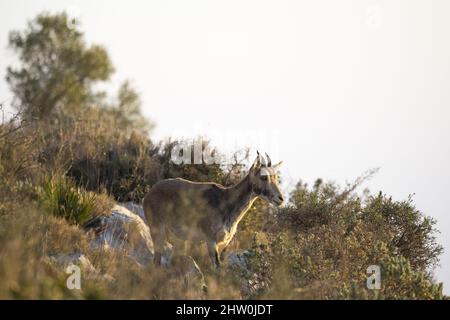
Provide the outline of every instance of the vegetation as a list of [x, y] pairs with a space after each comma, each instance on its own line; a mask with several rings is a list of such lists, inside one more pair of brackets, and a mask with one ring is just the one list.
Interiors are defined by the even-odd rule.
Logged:
[[[424, 216], [414, 208], [411, 201], [394, 201], [380, 193], [376, 196], [366, 195], [362, 197], [350, 192], [364, 179], [360, 179], [356, 183], [341, 191], [332, 183], [323, 184], [319, 179], [311, 190], [301, 182], [292, 193], [290, 206], [273, 213], [267, 213], [259, 231], [254, 232], [252, 248], [249, 252], [251, 262], [250, 275], [257, 275], [254, 281], [261, 284], [256, 293], [270, 296], [280, 294], [276, 291], [289, 292], [289, 298], [307, 298], [358, 299], [362, 298], [381, 299], [442, 299], [442, 285], [433, 283], [430, 271], [437, 262], [442, 249], [436, 242], [434, 236], [434, 220]], [[380, 265], [382, 275], [382, 286], [380, 290], [370, 290], [366, 288], [367, 266]], [[246, 221], [246, 227], [253, 225], [254, 221]], [[255, 219], [255, 216], [248, 215], [248, 220]]]
[[[238, 181], [242, 168], [239, 164], [248, 157], [248, 150], [233, 154], [234, 164], [228, 167], [217, 165], [175, 165], [170, 160], [171, 149], [177, 140], [155, 143], [149, 138], [153, 124], [141, 115], [139, 95], [126, 80], [114, 99], [108, 99], [106, 93], [94, 90], [96, 84], [109, 79], [114, 69], [105, 49], [100, 46], [86, 44], [81, 31], [69, 26], [65, 13], [53, 15], [44, 13], [35, 18], [23, 32], [12, 31], [9, 40], [10, 47], [19, 55], [20, 68], [8, 68], [7, 80], [15, 97], [13, 104], [17, 111], [15, 116], [0, 125], [0, 298], [96, 299], [121, 298], [161, 299], [168, 298], [203, 298], [202, 293], [186, 289], [173, 270], [153, 267], [141, 268], [124, 255], [90, 248], [91, 235], [83, 230], [82, 224], [93, 216], [108, 214], [115, 201], [140, 203], [146, 191], [159, 180], [171, 177], [181, 177], [198, 181], [214, 181], [227, 185]], [[432, 279], [432, 268], [438, 263], [442, 248], [436, 241], [435, 221], [416, 209], [411, 198], [398, 202], [385, 194], [357, 193], [357, 187], [375, 172], [370, 172], [344, 188], [318, 179], [312, 188], [301, 182], [291, 193], [289, 205], [278, 210], [259, 200], [243, 220], [229, 251], [241, 252], [246, 260], [246, 268], [227, 267], [219, 271], [210, 270], [206, 255], [206, 247], [196, 260], [204, 271], [208, 285], [208, 298], [356, 299], [443, 299], [442, 285]], [[82, 251], [99, 272], [84, 280], [82, 290], [68, 290], [65, 285], [66, 273], [52, 261], [56, 256]], [[382, 284], [380, 291], [366, 288], [367, 268], [371, 265], [380, 265]]]
[[52, 214], [57, 217], [63, 218], [75, 224], [81, 225], [89, 219], [95, 205], [95, 195], [89, 193], [76, 186], [71, 179], [64, 176], [58, 176], [57, 178], [53, 177], [44, 182], [40, 195], [40, 201], [44, 210]]

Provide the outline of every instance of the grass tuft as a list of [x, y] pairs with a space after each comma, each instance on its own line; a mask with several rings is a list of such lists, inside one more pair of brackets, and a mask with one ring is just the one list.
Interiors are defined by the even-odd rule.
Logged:
[[71, 179], [63, 175], [57, 175], [46, 179], [39, 193], [39, 199], [42, 206], [46, 212], [60, 218], [64, 218], [74, 224], [81, 225], [90, 218], [95, 206], [96, 200], [95, 194], [86, 191], [77, 186]]

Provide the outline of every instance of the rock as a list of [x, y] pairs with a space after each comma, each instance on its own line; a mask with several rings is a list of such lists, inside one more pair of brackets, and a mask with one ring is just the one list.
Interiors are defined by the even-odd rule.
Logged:
[[[154, 249], [149, 227], [143, 219], [138, 214], [133, 212], [121, 205], [116, 205], [112, 208], [110, 216], [99, 216], [92, 219], [85, 224], [84, 228], [88, 230], [93, 230], [95, 234], [95, 238], [91, 245], [95, 248], [109, 249], [123, 252], [139, 264], [144, 266], [153, 261]], [[139, 206], [134, 204], [133, 205], [127, 204], [128, 207], [138, 211]]]
[[247, 258], [250, 253], [248, 250], [242, 250], [240, 251], [230, 252], [227, 257], [228, 265], [229, 267], [238, 269], [240, 271], [244, 273], [248, 273], [249, 272], [247, 262]]
[[120, 203], [120, 205], [124, 207], [130, 211], [138, 215], [143, 221], [147, 223], [147, 222], [144, 211], [142, 206], [134, 203], [132, 202], [126, 202], [124, 203]]
[[161, 255], [161, 265], [167, 268], [169, 268], [171, 267], [173, 252], [173, 245], [168, 242], [165, 242], [165, 243], [162, 254]]
[[[108, 250], [113, 250], [127, 255], [140, 265], [145, 266], [152, 262], [154, 257], [154, 248], [149, 226], [146, 222], [143, 207], [131, 202], [116, 204], [112, 209], [110, 215], [100, 216], [94, 218], [87, 222], [83, 227], [94, 232], [95, 237], [91, 244], [95, 248], [100, 248]], [[185, 285], [189, 290], [198, 291], [205, 291], [206, 286], [204, 276], [198, 265], [191, 256], [179, 256], [174, 259], [173, 252], [173, 245], [166, 241], [160, 263], [183, 279]]]
[[85, 271], [92, 273], [96, 273], [97, 272], [95, 268], [87, 257], [83, 254], [79, 252], [69, 255], [60, 255], [52, 256], [50, 257], [50, 261], [54, 263], [56, 265], [64, 269], [73, 264], [78, 266]]
[[241, 250], [239, 251], [231, 252], [227, 255], [228, 263], [228, 267], [231, 271], [237, 275], [240, 280], [241, 286], [240, 290], [241, 294], [244, 299], [251, 299], [257, 296], [268, 288], [268, 284], [264, 282], [258, 274], [252, 271], [249, 265], [248, 260], [252, 253], [248, 250]]
[[65, 272], [69, 266], [74, 265], [78, 266], [82, 271], [84, 276], [91, 279], [101, 280], [110, 282], [114, 281], [114, 278], [107, 274], [102, 274], [95, 268], [87, 257], [83, 253], [77, 252], [70, 255], [56, 255], [48, 257], [46, 261], [50, 261], [49, 262]]

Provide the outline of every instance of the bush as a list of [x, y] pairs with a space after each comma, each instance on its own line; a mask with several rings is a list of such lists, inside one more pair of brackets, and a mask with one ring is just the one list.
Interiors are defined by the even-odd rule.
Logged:
[[[353, 185], [341, 191], [336, 185], [318, 181], [312, 189], [300, 183], [291, 195], [291, 202], [287, 207], [274, 211], [263, 206], [256, 215], [252, 212], [244, 218], [243, 225], [245, 232], [236, 234], [240, 242], [250, 242], [245, 238], [253, 231], [253, 237], [248, 255], [249, 272], [247, 280], [256, 288], [250, 293], [250, 297], [299, 299], [443, 299], [442, 284], [433, 283], [431, 272], [443, 248], [435, 240], [434, 220], [425, 216], [413, 206], [411, 199], [404, 201], [395, 201], [381, 194], [374, 196], [366, 195], [361, 196], [352, 192]], [[366, 285], [367, 276], [366, 271], [369, 265], [380, 265], [382, 272], [382, 290], [367, 290]]]
[[[172, 140], [155, 145], [148, 137], [152, 124], [142, 116], [139, 95], [127, 81], [122, 85], [115, 100], [110, 102], [105, 93], [97, 91], [93, 83], [109, 79], [113, 69], [106, 51], [98, 45], [87, 46], [81, 31], [67, 27], [67, 15], [42, 14], [30, 23], [26, 30], [10, 33], [10, 44], [19, 55], [22, 66], [8, 68], [7, 79], [14, 94], [14, 105], [20, 112], [0, 126], [0, 298], [62, 299], [67, 298], [153, 298], [158, 299], [203, 298], [202, 294], [186, 290], [176, 268], [164, 269], [153, 266], [141, 268], [127, 258], [126, 254], [104, 250], [94, 250], [89, 246], [90, 236], [79, 228], [90, 216], [109, 213], [113, 200], [139, 203], [152, 185], [161, 179], [179, 177], [195, 181], [213, 181], [229, 186], [239, 179], [242, 160], [248, 157], [248, 152], [229, 167], [203, 164], [177, 165], [171, 162], [171, 152], [174, 145], [183, 141]], [[363, 181], [363, 177], [343, 190], [334, 184], [317, 180], [312, 189], [300, 182], [291, 194], [288, 206], [276, 210], [263, 201], [257, 201], [242, 221], [230, 250], [245, 248], [246, 270], [209, 271], [210, 263], [203, 246], [196, 246], [195, 257], [205, 272], [209, 288], [208, 299], [238, 298], [243, 278], [246, 291], [245, 298], [324, 299], [442, 299], [442, 285], [433, 281], [431, 273], [443, 249], [436, 241], [435, 221], [415, 208], [411, 200], [395, 201], [381, 193], [376, 196], [354, 194], [356, 187]], [[80, 253], [85, 254], [102, 276], [86, 280], [81, 291], [69, 291], [65, 285], [66, 274], [49, 261], [57, 255]], [[382, 288], [378, 291], [366, 289], [367, 266], [380, 265], [382, 273]], [[185, 202], [192, 208], [192, 199], [187, 197]]]
[[39, 199], [44, 209], [49, 213], [57, 217], [66, 218], [69, 222], [80, 225], [89, 219], [95, 206], [96, 198], [94, 194], [87, 192], [76, 186], [72, 180], [62, 175], [57, 175], [59, 176], [49, 178], [44, 182], [41, 190]]
[[59, 171], [66, 172], [78, 186], [82, 186], [88, 190], [98, 192], [105, 191], [119, 201], [134, 201], [139, 203], [145, 193], [158, 179], [158, 162], [154, 155], [158, 151], [146, 134], [126, 128], [121, 128], [117, 130], [115, 114], [96, 108], [89, 108], [79, 117], [72, 117], [66, 114], [59, 122], [44, 124], [40, 123], [38, 132], [41, 149], [39, 160], [47, 172]]
[[395, 257], [385, 256], [380, 264], [381, 270], [381, 290], [369, 290], [359, 282], [354, 280], [348, 283], [343, 284], [338, 298], [343, 299], [369, 299], [396, 300], [400, 299], [423, 300], [428, 300], [432, 299], [436, 300], [447, 299], [443, 294], [443, 283], [434, 283], [426, 273], [419, 271], [414, 271], [411, 266], [410, 262], [406, 258], [401, 256]]
[[89, 127], [80, 128], [78, 139], [74, 142], [72, 150], [78, 150], [70, 156], [71, 162], [68, 173], [78, 184], [84, 186], [90, 190], [97, 191], [104, 189], [117, 200], [122, 202], [129, 201], [140, 203], [148, 190], [158, 179], [158, 173], [159, 165], [153, 156], [157, 151], [149, 139], [139, 133], [133, 133], [129, 136], [121, 133], [112, 133], [107, 130], [100, 132], [89, 132]]

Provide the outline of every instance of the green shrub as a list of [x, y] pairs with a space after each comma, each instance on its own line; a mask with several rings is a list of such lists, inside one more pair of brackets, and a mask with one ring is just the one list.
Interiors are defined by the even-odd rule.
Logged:
[[443, 283], [435, 283], [430, 279], [429, 275], [424, 272], [418, 271], [414, 271], [408, 259], [401, 256], [385, 256], [380, 264], [381, 270], [381, 286], [380, 290], [368, 290], [362, 281], [353, 281], [343, 284], [339, 298], [348, 299], [371, 299], [394, 300], [402, 300], [406, 299], [415, 300], [436, 300], [447, 299], [443, 293]]
[[[172, 148], [183, 140], [173, 140], [155, 145], [149, 138], [151, 123], [143, 117], [138, 93], [128, 82], [124, 83], [113, 101], [93, 84], [109, 79], [114, 70], [106, 51], [98, 45], [87, 46], [81, 31], [67, 27], [67, 14], [38, 16], [23, 32], [15, 31], [10, 34], [9, 43], [19, 56], [22, 66], [7, 68], [7, 80], [14, 95], [13, 106], [22, 111], [0, 125], [0, 298], [60, 299], [85, 298], [159, 299], [202, 298], [198, 293], [184, 290], [182, 279], [173, 276], [177, 271], [154, 267], [140, 268], [124, 255], [104, 250], [90, 250], [90, 235], [78, 227], [91, 216], [108, 213], [114, 203], [111, 198], [139, 203], [150, 187], [160, 179], [180, 177], [196, 181], [212, 181], [227, 185], [239, 180], [242, 160], [236, 159], [231, 166], [198, 164], [176, 165], [171, 160]], [[443, 250], [436, 240], [435, 221], [416, 210], [411, 201], [395, 201], [381, 193], [377, 196], [354, 194], [355, 188], [375, 171], [371, 171], [343, 190], [333, 183], [324, 183], [319, 178], [312, 188], [300, 182], [290, 196], [290, 205], [276, 210], [263, 201], [257, 201], [239, 226], [239, 230], [229, 250], [246, 249], [247, 269], [211, 272], [208, 256], [202, 253], [204, 246], [195, 247], [194, 256], [205, 273], [209, 287], [208, 298], [215, 299], [239, 298], [238, 288], [249, 283], [247, 298], [322, 299], [442, 299], [442, 285], [434, 282], [431, 271]], [[83, 284], [81, 292], [69, 291], [64, 284], [67, 275], [50, 262], [52, 256], [83, 252], [104, 277]], [[367, 266], [380, 265], [382, 284], [380, 290], [367, 290]], [[56, 171], [67, 173], [42, 180]], [[242, 277], [248, 282], [235, 282]], [[188, 196], [185, 203], [193, 204]]]
[[[433, 281], [431, 272], [443, 250], [436, 240], [435, 221], [424, 215], [413, 206], [411, 199], [404, 201], [395, 201], [381, 193], [376, 196], [354, 194], [352, 185], [342, 191], [335, 185], [319, 181], [312, 189], [300, 183], [291, 195], [290, 203], [287, 207], [271, 211], [261, 205], [257, 212], [250, 212], [242, 222], [243, 232], [238, 232], [237, 237], [240, 243], [248, 243], [243, 247], [248, 248], [249, 281], [258, 283], [258, 290], [252, 292], [252, 298], [325, 299], [443, 299], [442, 285]], [[366, 289], [367, 269], [369, 265], [380, 265], [382, 272], [382, 290], [370, 290]], [[247, 238], [253, 231], [254, 237], [250, 244]], [[269, 225], [263, 221], [270, 221]]]
[[75, 185], [75, 184], [70, 178], [60, 175], [61, 176], [51, 177], [45, 181], [40, 191], [40, 195], [39, 199], [44, 209], [49, 213], [55, 216], [67, 219], [69, 222], [80, 225], [89, 219], [94, 208], [96, 199], [95, 195], [83, 190]]

